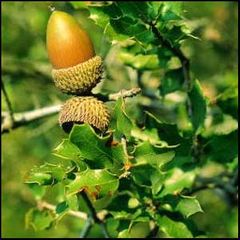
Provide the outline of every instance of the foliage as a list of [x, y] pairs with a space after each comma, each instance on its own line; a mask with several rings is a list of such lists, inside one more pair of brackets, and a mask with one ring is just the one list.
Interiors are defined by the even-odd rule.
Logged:
[[[112, 49], [116, 48], [116, 62], [136, 74], [136, 82], [142, 89], [142, 98], [131, 109], [131, 105], [137, 100], [119, 98], [116, 102], [108, 104], [112, 111], [111, 125], [107, 132], [100, 135], [88, 124], [74, 125], [69, 135], [57, 140], [58, 144], [52, 152], [57, 157], [54, 163], [46, 162], [40, 166], [36, 166], [25, 176], [25, 180], [37, 202], [43, 201], [51, 190], [57, 188], [59, 193], [55, 196], [56, 207], [54, 211], [45, 208], [33, 207], [27, 213], [25, 218], [27, 227], [32, 227], [36, 230], [48, 229], [60, 223], [64, 217], [72, 211], [87, 211], [84, 205], [84, 193], [96, 211], [107, 211], [104, 222], [111, 237], [148, 237], [157, 229], [155, 235], [160, 237], [185, 238], [200, 237], [208, 235], [200, 230], [194, 220], [195, 215], [199, 216], [206, 214], [198, 199], [190, 193], [196, 188], [202, 169], [212, 162], [219, 164], [231, 177], [237, 168], [237, 95], [235, 82], [230, 86], [218, 83], [222, 92], [212, 98], [207, 93], [204, 82], [196, 79], [190, 71], [184, 52], [184, 46], [190, 42], [199, 40], [192, 31], [193, 29], [183, 14], [184, 6], [179, 2], [131, 2], [70, 2], [75, 11], [86, 11], [92, 24], [97, 26]], [[106, 83], [112, 76], [110, 66], [106, 65]], [[103, 85], [102, 90], [110, 93], [109, 89]], [[229, 181], [226, 185], [233, 187], [234, 183]], [[157, 103], [155, 107], [150, 107], [153, 102]], [[150, 99], [144, 106], [144, 99]], [[232, 188], [229, 193], [236, 194]], [[154, 87], [150, 86], [151, 81]], [[231, 109], [227, 108], [228, 103]]]

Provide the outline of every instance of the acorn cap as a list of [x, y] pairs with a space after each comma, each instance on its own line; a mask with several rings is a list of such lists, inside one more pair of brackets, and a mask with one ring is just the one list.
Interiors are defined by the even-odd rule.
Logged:
[[84, 62], [72, 67], [59, 69], [54, 69], [52, 70], [52, 74], [56, 87], [60, 89], [63, 92], [70, 94], [74, 94], [79, 95], [89, 93], [92, 89], [94, 87], [101, 81], [102, 77], [103, 69], [102, 60], [100, 56], [96, 56]]
[[62, 107], [60, 112], [59, 121], [60, 124], [65, 132], [70, 132], [73, 125], [75, 123], [81, 124], [82, 123], [87, 123], [89, 124], [96, 129], [102, 132], [106, 130], [108, 126], [110, 119], [110, 114], [105, 104], [102, 102], [93, 97], [75, 97], [66, 101], [66, 102]]

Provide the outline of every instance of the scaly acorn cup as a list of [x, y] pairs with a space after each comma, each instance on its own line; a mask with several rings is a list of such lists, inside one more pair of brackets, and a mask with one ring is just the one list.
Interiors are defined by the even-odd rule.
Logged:
[[53, 66], [52, 74], [56, 87], [65, 93], [79, 95], [85, 95], [91, 91], [101, 79], [103, 70], [102, 61], [101, 57], [96, 55], [91, 41], [88, 35], [71, 15], [61, 11], [53, 11], [48, 22], [47, 29], [47, 34], [46, 38], [47, 42], [47, 49], [50, 60]]
[[107, 129], [110, 119], [110, 114], [107, 108], [104, 103], [100, 101], [93, 97], [73, 97], [65, 102], [61, 109], [59, 117], [59, 122], [65, 132], [70, 132], [74, 123], [82, 124], [83, 123], [87, 123], [91, 125], [93, 127], [101, 132], [103, 132]]

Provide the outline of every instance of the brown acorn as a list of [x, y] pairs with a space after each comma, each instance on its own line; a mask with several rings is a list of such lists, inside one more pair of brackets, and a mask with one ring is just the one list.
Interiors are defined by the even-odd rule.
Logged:
[[88, 93], [101, 80], [103, 71], [102, 60], [100, 56], [96, 56], [92, 43], [88, 35], [71, 15], [61, 11], [53, 11], [48, 22], [47, 29], [47, 49], [50, 60], [53, 66], [52, 75], [56, 86], [62, 91], [66, 93], [79, 95]]
[[100, 101], [93, 97], [74, 97], [66, 101], [66, 103], [62, 106], [59, 117], [59, 122], [65, 132], [70, 132], [72, 127], [74, 123], [82, 124], [83, 123], [87, 123], [91, 125], [93, 127], [101, 132], [103, 132], [107, 129], [109, 122], [110, 118], [110, 114], [107, 108], [104, 103]]

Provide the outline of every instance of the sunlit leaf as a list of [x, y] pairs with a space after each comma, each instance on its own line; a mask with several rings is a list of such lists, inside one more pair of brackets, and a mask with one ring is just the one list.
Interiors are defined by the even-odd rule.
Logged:
[[77, 193], [83, 191], [87, 192], [90, 197], [94, 200], [101, 198], [107, 195], [111, 195], [117, 190], [119, 183], [119, 181], [117, 177], [106, 170], [95, 170], [87, 169], [86, 171], [79, 173], [76, 174], [76, 178], [68, 185], [66, 186], [67, 194], [68, 195], [72, 195]]
[[166, 237], [175, 238], [193, 238], [193, 235], [184, 223], [179, 221], [175, 221], [166, 216], [158, 216], [157, 219], [157, 221], [161, 230], [168, 236]]

